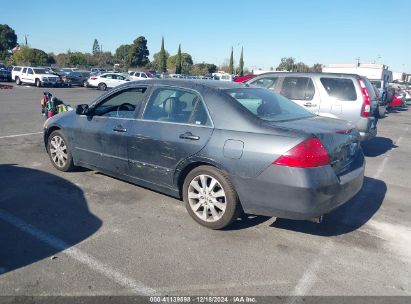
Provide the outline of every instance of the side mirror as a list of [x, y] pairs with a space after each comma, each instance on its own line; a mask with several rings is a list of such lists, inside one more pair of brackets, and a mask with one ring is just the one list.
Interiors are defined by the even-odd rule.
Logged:
[[79, 115], [88, 115], [89, 113], [89, 106], [86, 104], [79, 104], [78, 106], [77, 104], [76, 110], [76, 114]]

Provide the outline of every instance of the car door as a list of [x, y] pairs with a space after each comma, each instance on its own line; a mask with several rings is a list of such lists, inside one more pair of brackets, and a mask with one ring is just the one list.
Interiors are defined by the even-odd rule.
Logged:
[[129, 145], [129, 153], [131, 174], [135, 177], [149, 182], [168, 187], [173, 186], [173, 176], [178, 164], [201, 150], [207, 143], [213, 131], [212, 123], [204, 103], [199, 93], [181, 88], [171, 87], [157, 87], [153, 92], [140, 119], [132, 128], [132, 134]]
[[128, 143], [131, 132], [132, 126], [135, 122], [135, 113], [139, 110], [145, 95], [147, 87], [139, 87], [135, 88], [129, 88], [115, 92], [91, 108], [89, 115], [78, 115], [73, 133], [74, 151], [74, 158], [83, 163], [110, 172], [128, 175]]
[[36, 83], [35, 82], [35, 76], [32, 68], [28, 68], [27, 71], [26, 78], [25, 82], [32, 84]]
[[27, 68], [23, 68], [22, 71], [19, 76], [22, 82], [27, 82]]
[[116, 82], [115, 75], [111, 74], [107, 74], [100, 77], [104, 77], [104, 83], [106, 83], [107, 87], [112, 88], [116, 86]]
[[310, 77], [298, 76], [284, 76], [286, 77], [281, 77], [282, 81], [279, 89], [279, 93], [285, 97], [296, 102], [310, 111], [317, 114], [319, 112], [320, 104], [320, 96], [315, 87], [314, 83]]

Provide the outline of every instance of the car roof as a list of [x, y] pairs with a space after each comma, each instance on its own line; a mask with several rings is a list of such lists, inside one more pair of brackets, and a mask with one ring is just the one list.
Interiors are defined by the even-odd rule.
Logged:
[[290, 76], [308, 76], [306, 77], [315, 76], [338, 77], [353, 77], [357, 79], [364, 78], [361, 76], [356, 74], [344, 73], [332, 73], [312, 72], [266, 72], [268, 73], [263, 73], [258, 75], [250, 80], [251, 81], [262, 76]]
[[194, 89], [199, 86], [217, 89], [228, 89], [245, 87], [245, 85], [240, 83], [220, 81], [216, 80], [189, 79], [191, 80], [185, 79], [168, 78], [166, 79], [155, 79], [143, 80], [133, 81], [133, 83], [152, 85], [161, 85], [180, 86]]

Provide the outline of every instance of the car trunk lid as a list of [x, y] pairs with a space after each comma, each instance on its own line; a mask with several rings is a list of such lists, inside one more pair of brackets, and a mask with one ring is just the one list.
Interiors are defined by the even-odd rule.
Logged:
[[319, 139], [327, 151], [331, 161], [331, 165], [336, 174], [340, 174], [348, 170], [360, 151], [360, 138], [359, 133], [353, 124], [349, 122], [337, 119], [316, 116], [308, 118], [290, 121], [280, 122], [275, 123], [276, 126], [287, 129], [311, 134]]

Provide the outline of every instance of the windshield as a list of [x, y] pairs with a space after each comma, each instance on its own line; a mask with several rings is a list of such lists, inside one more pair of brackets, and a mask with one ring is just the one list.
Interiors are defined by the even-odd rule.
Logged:
[[35, 74], [46, 74], [47, 72], [45, 69], [41, 68], [35, 68], [33, 69]]
[[294, 102], [280, 95], [266, 89], [252, 88], [239, 88], [235, 89], [224, 90], [228, 94], [255, 116], [265, 121], [278, 122], [313, 117], [313, 114]]

